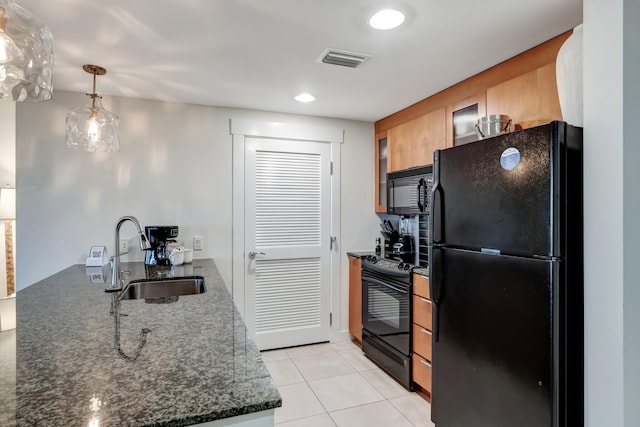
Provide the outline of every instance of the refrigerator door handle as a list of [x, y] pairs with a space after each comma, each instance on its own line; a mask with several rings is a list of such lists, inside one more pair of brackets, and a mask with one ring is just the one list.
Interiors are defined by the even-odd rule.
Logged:
[[435, 150], [434, 155], [433, 182], [433, 187], [431, 195], [430, 212], [430, 239], [432, 244], [438, 244], [442, 242], [442, 223], [443, 219], [442, 215], [442, 211], [444, 203], [443, 197], [443, 193], [439, 178], [439, 150]]
[[439, 304], [433, 302], [432, 309], [432, 329], [433, 327], [432, 335], [432, 339], [436, 342], [440, 341], [439, 340]]

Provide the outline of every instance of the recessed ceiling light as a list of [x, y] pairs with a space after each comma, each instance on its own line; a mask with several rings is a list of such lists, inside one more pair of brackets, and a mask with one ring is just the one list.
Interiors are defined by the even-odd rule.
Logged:
[[385, 30], [392, 29], [397, 27], [403, 23], [405, 19], [405, 15], [401, 12], [396, 10], [389, 9], [385, 9], [376, 13], [370, 18], [369, 23], [373, 28], [381, 30]]
[[307, 103], [315, 101], [316, 98], [312, 95], [308, 93], [302, 93], [298, 95], [294, 98], [297, 102]]

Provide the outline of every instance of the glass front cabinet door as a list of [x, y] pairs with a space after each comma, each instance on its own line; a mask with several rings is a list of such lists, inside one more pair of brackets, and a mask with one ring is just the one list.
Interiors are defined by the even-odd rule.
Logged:
[[387, 197], [387, 179], [386, 177], [388, 168], [387, 165], [388, 152], [386, 132], [384, 132], [376, 135], [375, 163], [375, 212], [380, 213], [386, 213]]

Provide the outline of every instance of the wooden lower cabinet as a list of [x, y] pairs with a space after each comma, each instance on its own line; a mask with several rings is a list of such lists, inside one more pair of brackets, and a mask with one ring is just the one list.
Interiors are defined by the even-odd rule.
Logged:
[[361, 258], [349, 255], [349, 332], [360, 344], [362, 341], [362, 293], [361, 270]]
[[412, 361], [413, 377], [414, 382], [421, 386], [423, 390], [427, 392], [431, 395], [432, 373], [432, 366], [430, 362], [419, 355], [414, 353], [412, 357]]
[[429, 279], [425, 276], [418, 274], [413, 274], [413, 293], [428, 299], [430, 299]]
[[429, 330], [421, 326], [414, 323], [413, 326], [413, 351], [416, 353], [422, 355], [426, 359], [430, 361], [432, 360], [432, 332]]
[[431, 395], [432, 327], [432, 304], [429, 298], [429, 280], [425, 275], [413, 274], [413, 316], [412, 335], [413, 339], [412, 350], [413, 354], [412, 359], [413, 381]]
[[413, 314], [414, 318], [413, 322], [424, 327], [429, 330], [432, 330], [432, 304], [430, 300], [421, 296], [414, 294], [413, 299]]

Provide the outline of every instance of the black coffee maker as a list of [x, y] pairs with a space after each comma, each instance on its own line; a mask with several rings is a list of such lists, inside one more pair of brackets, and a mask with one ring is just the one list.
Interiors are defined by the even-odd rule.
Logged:
[[402, 234], [397, 242], [393, 246], [393, 258], [407, 263], [416, 264], [416, 256], [414, 240], [413, 236], [409, 234]]
[[145, 257], [145, 265], [152, 265], [167, 266], [171, 265], [169, 258], [169, 256], [171, 249], [168, 244], [176, 242], [178, 236], [179, 226], [145, 226], [145, 233], [152, 249], [147, 251]]

